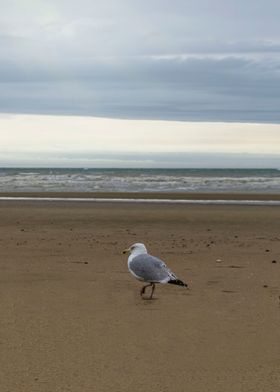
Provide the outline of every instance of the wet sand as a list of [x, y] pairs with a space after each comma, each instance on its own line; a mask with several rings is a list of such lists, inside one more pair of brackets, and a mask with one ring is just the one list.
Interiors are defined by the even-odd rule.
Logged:
[[[0, 239], [1, 341], [0, 392], [75, 392], [104, 391], [245, 392], [277, 392], [280, 384], [280, 222], [280, 207], [263, 206], [154, 205], [142, 204], [0, 201]], [[162, 258], [180, 278], [190, 283], [190, 290], [170, 285], [157, 286], [154, 301], [143, 301], [138, 294], [141, 286], [127, 271], [127, 257], [121, 254], [122, 249], [136, 241], [145, 243], [151, 253]]]
[[268, 201], [266, 200], [280, 201], [280, 194], [274, 193], [246, 193], [242, 192], [238, 193], [221, 192], [211, 193], [203, 192], [205, 193], [185, 192], [176, 193], [166, 192], [0, 192], [0, 197], [31, 197], [40, 198], [44, 197], [57, 198], [89, 198], [134, 199], [165, 199], [176, 200], [180, 199], [191, 200], [253, 200]]

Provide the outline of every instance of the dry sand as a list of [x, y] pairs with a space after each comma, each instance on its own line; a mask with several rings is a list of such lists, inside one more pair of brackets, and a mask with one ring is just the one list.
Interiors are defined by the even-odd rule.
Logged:
[[[273, 207], [123, 204], [0, 201], [0, 241], [1, 339], [0, 392], [88, 392], [99, 391], [238, 392], [277, 392], [280, 386], [280, 207]], [[180, 278], [189, 282], [190, 290], [170, 285], [157, 286], [154, 301], [143, 301], [139, 295], [140, 284], [127, 271], [127, 258], [121, 254], [122, 249], [136, 241], [145, 243], [151, 253], [162, 258]]]

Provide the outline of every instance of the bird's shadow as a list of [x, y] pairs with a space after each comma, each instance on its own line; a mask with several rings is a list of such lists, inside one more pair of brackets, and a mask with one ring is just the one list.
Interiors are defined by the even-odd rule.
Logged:
[[147, 297], [142, 296], [141, 298], [143, 302], [144, 301], [146, 303], [153, 303], [153, 302], [158, 300], [158, 298], [156, 297], [151, 297], [153, 298]]
[[144, 311], [157, 311], [161, 309], [158, 305], [159, 305], [160, 301], [159, 303], [158, 298], [152, 298], [151, 300], [141, 298], [137, 303], [137, 307], [139, 307]]

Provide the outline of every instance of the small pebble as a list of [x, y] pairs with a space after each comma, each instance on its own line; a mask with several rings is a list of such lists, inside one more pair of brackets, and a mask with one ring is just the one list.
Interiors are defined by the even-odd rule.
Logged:
[[270, 250], [268, 249], [266, 249], [265, 252], [270, 252]]
[[277, 261], [276, 260], [272, 260], [272, 263], [276, 263]]
[[269, 286], [267, 285], [263, 285], [264, 288], [267, 288]]

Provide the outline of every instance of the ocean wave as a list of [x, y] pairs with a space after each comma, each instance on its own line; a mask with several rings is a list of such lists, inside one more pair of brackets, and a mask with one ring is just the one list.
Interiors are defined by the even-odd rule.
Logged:
[[260, 192], [265, 193], [276, 192], [280, 192], [280, 174], [278, 170], [258, 170], [254, 169], [250, 170], [242, 170], [238, 169], [234, 170], [186, 169], [166, 169], [154, 170], [150, 169], [136, 170], [132, 169], [96, 170], [90, 169], [86, 170], [82, 169], [34, 169], [30, 170], [0, 169], [0, 192], [11, 192], [20, 190], [25, 192], [40, 191], [44, 192], [50, 191], [73, 191], [88, 192], [92, 191], [109, 192], [225, 192]]

